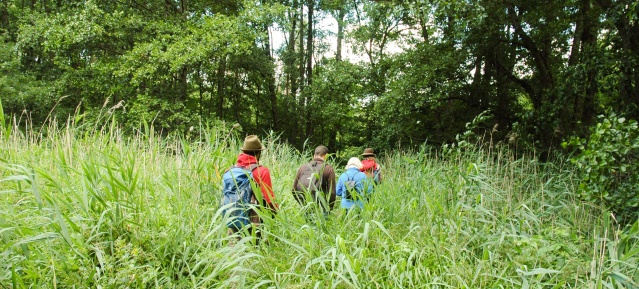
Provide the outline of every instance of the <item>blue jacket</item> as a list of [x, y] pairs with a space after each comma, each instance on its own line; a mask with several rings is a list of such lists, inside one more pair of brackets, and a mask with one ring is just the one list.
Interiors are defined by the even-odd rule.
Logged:
[[345, 182], [349, 180], [353, 180], [359, 185], [363, 186], [363, 194], [370, 196], [373, 189], [373, 185], [367, 177], [365, 173], [361, 172], [356, 168], [349, 168], [348, 170], [341, 174], [337, 181], [336, 190], [336, 195], [341, 197], [341, 207], [343, 208], [350, 209], [352, 206], [357, 205], [361, 208], [363, 208], [363, 200], [357, 200], [357, 201], [346, 199], [345, 197], [347, 189], [346, 190]]

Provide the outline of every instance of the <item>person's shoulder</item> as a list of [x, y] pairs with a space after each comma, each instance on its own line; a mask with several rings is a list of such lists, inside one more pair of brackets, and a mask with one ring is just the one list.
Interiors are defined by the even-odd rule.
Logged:
[[269, 171], [269, 168], [263, 165], [259, 165], [255, 166], [255, 168], [253, 168], [253, 171]]
[[369, 177], [367, 177], [365, 172], [360, 172], [362, 171], [358, 172], [354, 175], [353, 174], [353, 179], [358, 180], [359, 180], [367, 178]]
[[310, 167], [308, 166], [312, 167], [314, 165], [314, 161], [312, 160], [310, 161], [304, 162], [304, 163], [300, 165], [298, 171], [300, 171], [304, 169]]
[[311, 165], [311, 166], [316, 162], [313, 160], [309, 160], [311, 161], [307, 161], [301, 164], [300, 167], [301, 168]]

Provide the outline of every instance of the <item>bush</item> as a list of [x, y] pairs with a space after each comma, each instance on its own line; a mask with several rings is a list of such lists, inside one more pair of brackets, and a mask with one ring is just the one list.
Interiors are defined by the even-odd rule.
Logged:
[[577, 155], [571, 158], [571, 162], [577, 166], [578, 174], [580, 181], [579, 185], [581, 197], [588, 201], [600, 203], [615, 214], [618, 221], [622, 223], [630, 223], [636, 220], [639, 207], [639, 170], [639, 163], [635, 161], [639, 155], [639, 130], [636, 120], [628, 120], [611, 112], [607, 116], [599, 116], [600, 121], [590, 129], [591, 135], [586, 139], [574, 137], [567, 143], [563, 143], [564, 147], [571, 145], [577, 147]]

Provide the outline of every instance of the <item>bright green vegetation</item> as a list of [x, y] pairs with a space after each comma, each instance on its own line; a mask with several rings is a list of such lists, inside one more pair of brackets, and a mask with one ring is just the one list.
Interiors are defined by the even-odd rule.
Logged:
[[346, 215], [340, 210], [333, 212], [327, 220], [309, 225], [289, 193], [296, 168], [308, 158], [272, 136], [263, 141], [268, 149], [261, 161], [273, 171], [275, 191], [282, 207], [278, 216], [264, 225], [270, 245], [256, 247], [245, 239], [232, 247], [225, 245], [226, 231], [222, 217], [218, 214], [220, 174], [235, 161], [241, 142], [223, 130], [203, 130], [202, 138], [194, 141], [159, 137], [150, 129], [126, 138], [113, 126], [94, 133], [81, 133], [70, 124], [63, 128], [49, 127], [46, 133], [3, 133], [0, 146], [0, 283], [2, 288], [312, 288], [635, 288], [639, 283], [638, 224], [621, 232], [609, 214], [600, 210], [597, 204], [582, 202], [575, 198], [576, 185], [567, 162], [541, 163], [530, 156], [514, 158], [505, 148], [491, 151], [444, 149], [389, 153], [382, 161], [385, 168], [385, 183], [378, 187], [368, 207], [359, 214]]

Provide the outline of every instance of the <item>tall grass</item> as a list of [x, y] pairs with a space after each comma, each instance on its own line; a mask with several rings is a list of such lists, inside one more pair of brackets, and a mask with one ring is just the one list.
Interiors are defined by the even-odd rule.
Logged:
[[595, 204], [583, 203], [573, 197], [575, 188], [570, 170], [563, 162], [541, 163], [531, 156], [515, 158], [505, 149], [488, 152], [473, 149], [436, 151], [428, 150], [389, 153], [383, 160], [385, 179], [363, 211], [348, 213], [338, 208], [327, 217], [309, 221], [289, 192], [298, 166], [310, 158], [281, 143], [274, 134], [266, 137], [262, 163], [272, 170], [275, 192], [281, 209], [274, 219], [266, 219], [263, 229], [268, 241], [256, 247], [248, 237], [230, 247], [219, 208], [221, 174], [233, 163], [242, 143], [226, 127], [202, 128], [198, 140], [160, 136], [147, 126], [133, 136], [124, 136], [115, 122], [89, 132], [81, 132], [72, 121], [63, 127], [49, 126], [44, 133], [17, 129], [3, 120], [0, 160], [0, 288], [428, 288], [637, 288], [639, 273], [637, 267], [639, 228], [620, 231], [613, 218]]

